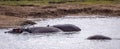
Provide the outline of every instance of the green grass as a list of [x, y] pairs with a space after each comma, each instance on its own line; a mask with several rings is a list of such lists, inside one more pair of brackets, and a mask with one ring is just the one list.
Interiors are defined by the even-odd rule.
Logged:
[[95, 1], [93, 2], [81, 2], [81, 4], [120, 4], [115, 2], [109, 1]]
[[46, 2], [36, 1], [2, 1], [1, 0], [0, 5], [37, 5], [48, 4]]
[[109, 1], [102, 0], [96, 1], [98, 0], [46, 0], [32, 1], [23, 1], [25, 0], [21, 1], [2, 1], [0, 0], [0, 5], [47, 5], [45, 4], [49, 5], [51, 3], [49, 2], [56, 3], [62, 2], [67, 3], [74, 3], [87, 4], [120, 4], [120, 0], [115, 0], [111, 1], [107, 0]]

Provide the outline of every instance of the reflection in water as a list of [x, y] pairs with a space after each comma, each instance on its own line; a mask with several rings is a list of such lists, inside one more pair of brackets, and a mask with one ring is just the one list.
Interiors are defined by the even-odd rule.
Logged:
[[45, 26], [49, 25], [53, 26], [51, 25], [62, 24], [73, 24], [81, 28], [81, 31], [79, 32], [61, 32], [54, 34], [35, 34], [37, 35], [29, 34], [25, 34], [27, 35], [22, 34], [18, 35], [12, 34], [6, 34], [2, 32], [4, 32], [10, 29], [4, 29], [0, 30], [0, 49], [120, 49], [120, 40], [98, 41], [94, 40], [96, 41], [87, 40], [86, 37], [87, 39], [90, 35], [91, 36], [98, 34], [96, 35], [102, 35], [107, 36], [113, 38], [119, 38], [120, 36], [120, 32], [119, 34], [120, 30], [119, 31], [120, 27], [120, 18], [74, 18], [70, 17], [72, 18], [61, 18], [51, 19], [47, 19], [43, 21], [35, 21], [39, 24], [34, 25], [37, 26]]

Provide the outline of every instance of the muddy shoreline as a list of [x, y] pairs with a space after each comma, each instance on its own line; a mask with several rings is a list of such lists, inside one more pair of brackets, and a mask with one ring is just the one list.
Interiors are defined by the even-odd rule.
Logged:
[[55, 17], [60, 17], [65, 15], [74, 14], [87, 14], [92, 15], [90, 14], [99, 15], [116, 16], [120, 16], [120, 5], [93, 5], [79, 4], [59, 4], [55, 5], [40, 5], [26, 6], [28, 5], [24, 6], [26, 5], [22, 6], [14, 6], [0, 5], [0, 15], [14, 16], [17, 17], [28, 18], [26, 17], [30, 18], [28, 17], [36, 18], [40, 18]]
[[[112, 17], [110, 16], [114, 17], [113, 16], [117, 17], [115, 16], [119, 17], [120, 15], [120, 6], [119, 4], [115, 5], [94, 5], [80, 4], [54, 4], [52, 5], [38, 5], [28, 6], [26, 5], [22, 6], [24, 5], [16, 6], [1, 5], [0, 6], [0, 16], [7, 16], [7, 18], [5, 19], [9, 19], [9, 17], [18, 17], [15, 19], [22, 19], [19, 21], [25, 22], [22, 20], [28, 21], [23, 18], [51, 18], [62, 17], [66, 15], [102, 15]], [[15, 23], [11, 25], [11, 26], [15, 26], [13, 25], [19, 26], [21, 25], [15, 25], [17, 24]], [[0, 27], [0, 28], [3, 27], [1, 24], [5, 24], [4, 23], [0, 23]], [[9, 27], [10, 27], [9, 23], [7, 24], [5, 25]], [[4, 22], [2, 19], [1, 22]], [[10, 21], [6, 20], [5, 22], [7, 21], [8, 22]], [[19, 22], [18, 20], [17, 22]]]

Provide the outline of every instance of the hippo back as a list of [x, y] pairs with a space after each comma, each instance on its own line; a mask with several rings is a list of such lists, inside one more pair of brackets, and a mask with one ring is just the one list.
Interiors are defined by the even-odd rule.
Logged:
[[61, 30], [66, 32], [73, 31], [81, 31], [81, 29], [74, 25], [70, 24], [66, 24], [62, 25], [55, 25], [51, 27], [55, 27], [61, 29]]
[[91, 36], [86, 39], [93, 40], [111, 40], [111, 38], [106, 36], [100, 35], [93, 35], [95, 36]]
[[29, 28], [27, 31], [30, 33], [48, 33], [59, 32], [60, 30], [60, 29], [52, 27], [35, 27], [33, 28]]

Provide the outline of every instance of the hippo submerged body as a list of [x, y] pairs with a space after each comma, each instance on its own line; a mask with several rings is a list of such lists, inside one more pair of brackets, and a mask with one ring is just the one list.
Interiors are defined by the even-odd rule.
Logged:
[[93, 40], [111, 40], [111, 38], [106, 36], [100, 35], [93, 35], [95, 36], [91, 36], [86, 39]]
[[25, 32], [32, 33], [50, 33], [63, 31], [67, 32], [74, 31], [80, 31], [81, 29], [76, 26], [69, 24], [66, 24], [62, 25], [57, 25], [45, 27], [36, 27], [24, 29], [20, 28], [11, 30], [5, 33], [21, 33]]
[[45, 33], [56, 32], [60, 32], [61, 30], [57, 28], [49, 27], [37, 27], [33, 28], [30, 28], [26, 30], [30, 33]]
[[61, 29], [61, 30], [66, 32], [75, 31], [81, 31], [81, 29], [74, 25], [70, 24], [65, 24], [61, 25], [55, 25], [51, 27], [53, 27]]
[[32, 27], [34, 28], [21, 29], [14, 29], [7, 32], [5, 33], [21, 33], [25, 32], [32, 33], [49, 33], [58, 32], [62, 31], [60, 29], [51, 27]]

